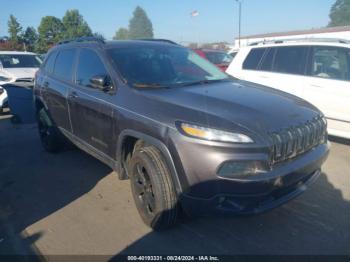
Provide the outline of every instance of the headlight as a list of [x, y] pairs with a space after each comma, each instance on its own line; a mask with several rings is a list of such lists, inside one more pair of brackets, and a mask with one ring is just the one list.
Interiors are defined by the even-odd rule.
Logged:
[[251, 138], [246, 135], [238, 133], [234, 133], [203, 127], [185, 123], [181, 123], [180, 126], [181, 129], [186, 135], [206, 140], [215, 141], [225, 142], [240, 143], [254, 143], [254, 142]]
[[11, 78], [5, 77], [4, 76], [0, 76], [0, 81], [3, 82], [7, 82], [11, 80]]

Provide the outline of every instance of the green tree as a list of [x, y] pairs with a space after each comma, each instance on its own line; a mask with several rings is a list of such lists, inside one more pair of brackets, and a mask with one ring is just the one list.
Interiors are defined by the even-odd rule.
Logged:
[[41, 19], [41, 22], [38, 28], [39, 36], [39, 40], [38, 40], [36, 48], [37, 52], [41, 53], [45, 53], [50, 47], [59, 41], [62, 40], [63, 32], [63, 25], [60, 19], [56, 17], [52, 16], [46, 16]]
[[67, 10], [62, 20], [64, 29], [64, 35], [63, 33], [64, 38], [68, 39], [87, 36], [91, 36], [93, 35], [91, 30], [87, 23], [83, 18], [83, 17], [79, 12], [78, 10]]
[[8, 28], [9, 38], [10, 42], [14, 45], [18, 45], [21, 39], [20, 40], [20, 35], [22, 31], [22, 27], [21, 26], [15, 17], [11, 14], [8, 21]]
[[350, 0], [337, 0], [333, 5], [330, 12], [330, 18], [331, 20], [328, 26], [330, 27], [350, 25]]
[[27, 27], [23, 35], [22, 36], [23, 41], [26, 45], [28, 51], [34, 51], [35, 46], [38, 39], [39, 38], [35, 28], [33, 27]]
[[153, 27], [151, 22], [146, 13], [141, 7], [137, 6], [133, 13], [133, 17], [132, 18], [129, 22], [129, 32], [128, 36], [131, 40], [132, 39], [153, 38]]
[[116, 32], [114, 37], [112, 38], [115, 40], [122, 40], [129, 39], [129, 34], [128, 29], [124, 28], [119, 28], [117, 32]]

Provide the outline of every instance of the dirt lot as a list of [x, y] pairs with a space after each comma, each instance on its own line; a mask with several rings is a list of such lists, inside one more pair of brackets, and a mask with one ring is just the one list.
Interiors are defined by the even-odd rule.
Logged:
[[176, 228], [160, 233], [151, 232], [141, 221], [134, 206], [128, 181], [119, 181], [115, 173], [97, 160], [78, 150], [71, 150], [55, 155], [44, 152], [40, 144], [35, 123], [12, 124], [8, 116], [0, 116], [0, 254], [11, 253], [20, 254], [104, 254], [112, 257], [117, 254], [280, 254], [350, 254], [350, 145], [345, 141], [333, 142], [330, 156], [324, 167], [324, 172], [318, 181], [304, 194], [290, 203], [263, 215], [247, 217], [223, 218], [204, 218], [191, 221], [184, 220]]

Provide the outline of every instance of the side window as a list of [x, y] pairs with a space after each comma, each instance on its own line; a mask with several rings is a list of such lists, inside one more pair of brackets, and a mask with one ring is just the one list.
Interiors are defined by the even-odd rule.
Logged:
[[75, 58], [76, 50], [74, 49], [66, 49], [68, 50], [63, 50], [58, 53], [55, 64], [54, 69], [54, 75], [63, 80], [70, 81], [72, 81], [72, 74]]
[[331, 79], [343, 80], [350, 81], [350, 49], [335, 47], [318, 46], [320, 47], [314, 47], [312, 52], [311, 73], [310, 75], [313, 76]]
[[261, 63], [259, 70], [264, 71], [271, 71], [272, 69], [273, 62], [274, 58], [274, 53], [275, 55], [276, 48], [270, 48], [266, 53]]
[[79, 56], [79, 60], [77, 68], [76, 77], [76, 83], [80, 85], [88, 87], [92, 87], [90, 81], [91, 78], [97, 76], [107, 76], [108, 74], [106, 69], [104, 65], [99, 57], [96, 52], [93, 51], [88, 49], [81, 49]]
[[303, 75], [305, 74], [308, 47], [298, 46], [294, 46], [292, 47], [278, 47], [275, 55], [273, 71], [283, 73]]
[[51, 52], [45, 63], [44, 68], [46, 72], [51, 73], [53, 72], [55, 60], [57, 53], [58, 52]]
[[254, 70], [256, 70], [266, 50], [266, 48], [254, 48], [256, 49], [252, 49], [245, 60], [243, 64], [243, 69]]

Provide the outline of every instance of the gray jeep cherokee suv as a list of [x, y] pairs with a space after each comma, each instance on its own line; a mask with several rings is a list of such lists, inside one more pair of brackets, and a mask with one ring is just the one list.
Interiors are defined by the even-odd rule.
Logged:
[[282, 204], [298, 195], [319, 176], [322, 163], [326, 160], [329, 150], [325, 119], [320, 111], [305, 101], [291, 95], [259, 85], [233, 79], [190, 50], [170, 42], [162, 41], [118, 41], [106, 42], [93, 38], [84, 38], [61, 43], [51, 49], [35, 78], [34, 96], [39, 133], [44, 148], [50, 152], [57, 152], [67, 140], [107, 164], [118, 173], [120, 179], [130, 179], [133, 196], [140, 215], [145, 223], [155, 229], [165, 228], [175, 223], [180, 210], [190, 214], [253, 214], [270, 209]]

